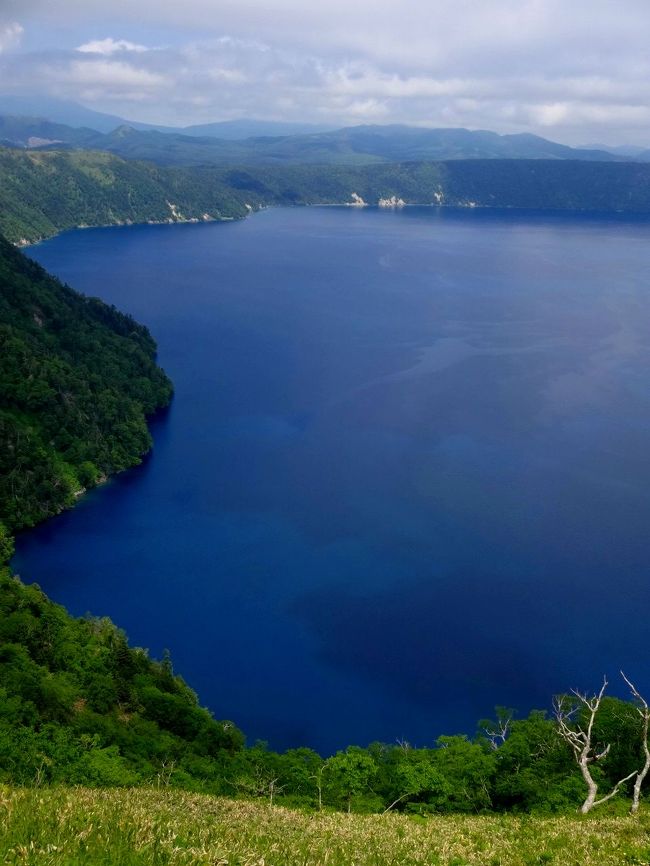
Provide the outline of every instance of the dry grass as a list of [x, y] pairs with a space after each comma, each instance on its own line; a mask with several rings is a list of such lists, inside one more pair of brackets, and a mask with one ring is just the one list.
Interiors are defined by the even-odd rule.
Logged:
[[533, 864], [557, 864], [563, 866], [611, 866], [650, 864], [650, 813], [642, 812], [639, 817], [569, 817], [547, 818], [500, 816], [473, 817], [439, 816], [418, 821], [397, 815], [360, 816], [337, 814], [308, 814], [277, 807], [172, 791], [60, 789], [20, 790], [0, 788], [0, 863], [27, 866], [176, 866], [416, 866], [529, 866]]

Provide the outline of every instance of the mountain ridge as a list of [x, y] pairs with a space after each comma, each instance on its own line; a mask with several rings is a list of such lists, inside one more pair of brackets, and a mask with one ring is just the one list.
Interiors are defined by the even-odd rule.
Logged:
[[208, 133], [227, 128], [220, 124], [208, 124], [187, 130], [163, 131], [156, 129], [143, 130], [123, 122], [108, 132], [98, 132], [89, 127], [73, 127], [36, 117], [0, 115], [0, 140], [11, 146], [30, 147], [50, 148], [57, 147], [88, 148], [107, 151], [126, 158], [143, 159], [162, 165], [307, 164], [359, 165], [382, 162], [465, 159], [566, 159], [609, 162], [642, 159], [604, 151], [570, 147], [527, 133], [501, 135], [488, 130], [469, 130], [462, 128], [430, 128], [401, 125], [362, 125], [321, 132], [278, 135], [256, 135], [241, 139], [230, 137], [220, 138]]
[[650, 214], [650, 163], [610, 161], [479, 159], [339, 165], [165, 166], [130, 160], [103, 151], [0, 148], [0, 231], [16, 244], [32, 243], [68, 228], [153, 222], [166, 223], [241, 218], [262, 207], [339, 204], [396, 206], [404, 204], [474, 208], [507, 208]]

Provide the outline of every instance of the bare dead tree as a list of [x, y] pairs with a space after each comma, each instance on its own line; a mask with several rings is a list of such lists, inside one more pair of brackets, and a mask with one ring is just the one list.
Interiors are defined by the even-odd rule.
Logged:
[[278, 778], [274, 778], [269, 781], [268, 786], [269, 802], [272, 807], [276, 793], [280, 793], [285, 786], [277, 786]]
[[45, 777], [46, 759], [42, 758], [40, 765], [37, 769], [35, 775], [33, 783], [34, 787], [40, 787], [43, 783]]
[[650, 723], [650, 709], [646, 701], [633, 684], [621, 670], [620, 672], [622, 677], [628, 686], [636, 703], [636, 708], [641, 718], [642, 724], [642, 746], [645, 760], [642, 769], [637, 772], [633, 788], [633, 793], [632, 804], [630, 810], [633, 815], [638, 811], [640, 798], [641, 787], [650, 769], [650, 749], [648, 743], [648, 735]]
[[322, 780], [323, 773], [328, 767], [328, 761], [326, 760], [317, 768], [316, 773], [310, 776], [309, 778], [314, 780], [316, 785], [318, 800], [318, 807], [319, 811], [322, 811], [323, 805], [323, 778]]
[[502, 712], [498, 710], [497, 715], [496, 724], [489, 727], [484, 727], [483, 731], [490, 743], [492, 749], [496, 751], [500, 745], [504, 744], [510, 732], [510, 727], [513, 720], [513, 715], [512, 711], [506, 711]]
[[170, 785], [171, 779], [175, 769], [175, 761], [166, 759], [161, 761], [161, 768], [156, 777], [156, 784], [159, 789], [162, 786], [167, 787]]
[[[591, 773], [590, 766], [606, 758], [610, 750], [609, 743], [600, 752], [596, 751], [592, 739], [595, 719], [608, 683], [605, 677], [602, 686], [598, 694], [590, 697], [576, 690], [571, 690], [576, 699], [571, 701], [567, 695], [554, 697], [554, 712], [558, 727], [558, 733], [571, 748], [588, 790], [587, 796], [580, 809], [581, 814], [586, 814], [593, 808], [607, 801], [616, 795], [624, 783], [636, 775], [634, 771], [618, 781], [607, 795], [597, 799], [598, 786]], [[582, 710], [586, 717], [586, 727], [576, 718], [579, 710]]]
[[279, 795], [286, 786], [277, 784], [279, 779], [266, 772], [260, 767], [255, 767], [251, 775], [242, 775], [233, 779], [226, 779], [227, 782], [240, 793], [250, 796], [257, 797], [264, 797], [268, 796], [270, 805], [273, 805], [276, 796]]

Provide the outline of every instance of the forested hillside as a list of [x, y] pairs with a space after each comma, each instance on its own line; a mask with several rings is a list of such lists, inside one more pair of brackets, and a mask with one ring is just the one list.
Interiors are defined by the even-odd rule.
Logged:
[[214, 721], [209, 712], [199, 707], [196, 696], [181, 679], [173, 675], [170, 661], [153, 662], [143, 650], [130, 649], [124, 636], [109, 620], [74, 619], [44, 596], [37, 586], [26, 587], [6, 569], [0, 569], [0, 780], [21, 784], [62, 781], [100, 785], [126, 785], [168, 780], [172, 772], [180, 785], [210, 787], [210, 782], [223, 777], [224, 758], [240, 750], [244, 738], [233, 724]]
[[145, 418], [170, 401], [171, 383], [155, 363], [155, 344], [147, 329], [97, 299], [83, 297], [51, 276], [0, 237], [0, 532], [3, 538], [21, 528], [31, 526], [71, 505], [82, 490], [93, 486], [103, 477], [137, 463], [152, 444]]
[[38, 240], [68, 228], [86, 225], [108, 225], [143, 222], [232, 218], [244, 216], [247, 211], [242, 202], [214, 177], [209, 188], [202, 185], [201, 178], [188, 172], [163, 170], [143, 163], [131, 162], [103, 153], [88, 151], [62, 152], [35, 152], [0, 148], [0, 232], [13, 242]]
[[32, 242], [76, 226], [239, 218], [260, 207], [352, 203], [354, 193], [370, 205], [394, 196], [409, 204], [461, 207], [490, 207], [650, 213], [650, 164], [559, 160], [472, 159], [431, 162], [383, 163], [372, 165], [266, 165], [235, 167], [159, 167], [93, 151], [40, 152], [0, 148], [0, 229], [11, 242]]
[[[78, 494], [108, 474], [136, 464], [152, 444], [145, 419], [171, 398], [171, 383], [155, 363], [155, 344], [147, 329], [103, 302], [80, 295], [51, 276], [0, 237], [0, 561], [5, 561], [11, 553], [11, 533], [45, 519], [72, 504]], [[217, 774], [214, 763], [223, 750], [229, 754], [240, 749], [244, 738], [231, 723], [218, 723], [198, 705], [195, 694], [172, 673], [170, 661], [152, 662], [144, 651], [129, 649], [124, 635], [107, 620], [74, 619], [44, 596], [37, 586], [26, 587], [4, 567], [0, 567], [0, 780], [22, 783], [65, 780], [104, 785], [142, 783], [164, 775], [170, 765], [187, 785], [197, 777], [205, 787]]]
[[400, 198], [407, 204], [437, 205], [455, 207], [479, 207], [645, 213], [650, 213], [650, 164], [583, 162], [564, 160], [527, 160], [473, 159], [430, 162], [393, 163], [359, 167], [306, 165], [285, 167], [258, 166], [224, 170], [206, 167], [185, 170], [202, 178], [206, 188], [216, 181], [225, 185], [244, 200], [256, 206], [352, 203], [353, 191], [369, 205], [376, 205], [380, 199]]
[[[502, 709], [496, 719], [481, 722], [476, 736], [441, 736], [417, 747], [403, 742], [352, 747], [326, 758], [300, 745], [280, 755], [261, 743], [244, 748], [244, 738], [233, 723], [216, 721], [198, 702], [192, 690], [173, 673], [171, 660], [151, 661], [144, 650], [130, 648], [123, 633], [106, 619], [75, 619], [44, 596], [37, 586], [27, 586], [0, 568], [0, 783], [22, 784], [69, 783], [103, 787], [141, 785], [179, 788], [315, 808], [329, 807], [346, 811], [379, 812], [389, 809], [413, 813], [574, 812], [585, 796], [585, 787], [570, 750], [558, 733], [555, 721], [539, 711], [520, 721]], [[641, 723], [633, 704], [604, 697], [596, 716], [591, 740], [595, 751], [609, 744], [611, 752], [592, 770], [604, 796], [620, 778], [642, 768]], [[631, 780], [620, 791], [628, 794]]]
[[[429, 742], [413, 745], [403, 742], [352, 746], [326, 758], [301, 744], [281, 755], [259, 743], [245, 749], [243, 736], [231, 722], [217, 722], [183, 681], [174, 675], [170, 659], [151, 661], [145, 650], [129, 648], [125, 635], [106, 619], [75, 619], [45, 597], [37, 586], [26, 587], [4, 567], [0, 568], [0, 782], [17, 785], [67, 783], [101, 787], [140, 785], [181, 788], [311, 807], [371, 812], [466, 813], [575, 810], [586, 795], [573, 744], [589, 730], [587, 757], [602, 796], [611, 791], [629, 797], [644, 765], [647, 721], [639, 695], [630, 703], [605, 696], [590, 719], [588, 699], [571, 695], [556, 719], [541, 711], [519, 720], [512, 711], [499, 711], [496, 719], [479, 722], [476, 735], [441, 736], [433, 730]], [[12, 533], [59, 512], [106, 475], [137, 463], [152, 444], [145, 419], [171, 398], [171, 383], [156, 365], [154, 340], [143, 326], [99, 300], [83, 297], [51, 276], [0, 237], [0, 558], [10, 557]], [[430, 163], [323, 171], [314, 167], [258, 170], [170, 170], [167, 183], [180, 185], [190, 177], [197, 196], [207, 196], [219, 183], [253, 205], [346, 197], [353, 191], [369, 200], [382, 195], [427, 196], [436, 192], [459, 203], [466, 192], [487, 204], [493, 195], [522, 207], [537, 194], [542, 206], [625, 202], [632, 208], [650, 207], [649, 167], [613, 163], [621, 188], [609, 188], [598, 164], [544, 163], [492, 163], [486, 174], [477, 160], [470, 171], [461, 164]], [[157, 171], [145, 166], [130, 166], [105, 155], [9, 154], [6, 158], [22, 170], [31, 196], [50, 177], [54, 199], [65, 202], [69, 218], [92, 202], [64, 192], [79, 171], [93, 185], [110, 184], [102, 171], [135, 171], [151, 179]], [[130, 192], [123, 177], [117, 188]]]

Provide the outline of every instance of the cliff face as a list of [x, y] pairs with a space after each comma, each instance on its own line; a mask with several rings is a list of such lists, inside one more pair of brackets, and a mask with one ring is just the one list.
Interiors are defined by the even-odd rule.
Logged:
[[319, 204], [378, 204], [383, 207], [398, 207], [405, 204], [463, 207], [488, 207], [650, 213], [650, 163], [580, 161], [563, 159], [482, 159], [352, 165], [282, 165], [166, 167], [123, 159], [107, 153], [92, 151], [30, 151], [0, 148], [0, 231], [12, 242], [24, 245], [73, 227], [158, 222], [192, 222], [241, 218], [262, 207]]
[[155, 363], [155, 344], [146, 328], [98, 300], [86, 298], [55, 279], [0, 237], [0, 526], [11, 532], [34, 524], [73, 504], [81, 490], [97, 484], [104, 476], [138, 463], [151, 444], [145, 417], [170, 401], [172, 385]]
[[229, 194], [215, 180], [209, 187], [197, 182], [192, 173], [182, 169], [160, 169], [144, 163], [127, 161], [110, 154], [92, 151], [40, 152], [0, 148], [0, 231], [11, 241], [19, 245], [25, 245], [53, 235], [62, 230], [79, 227], [155, 222], [181, 222], [243, 217], [248, 212], [243, 203]]

